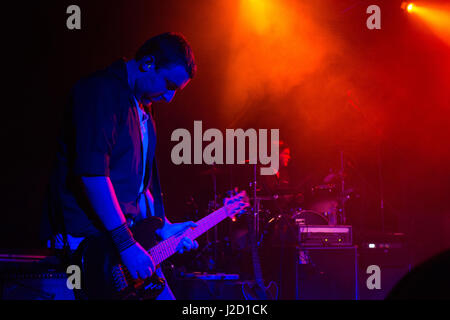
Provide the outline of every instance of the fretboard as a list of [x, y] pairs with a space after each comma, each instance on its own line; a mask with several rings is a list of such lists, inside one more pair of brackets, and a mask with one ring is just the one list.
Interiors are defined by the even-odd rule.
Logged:
[[215, 211], [209, 215], [196, 222], [197, 227], [188, 229], [179, 235], [173, 236], [161, 242], [149, 250], [149, 253], [152, 257], [155, 264], [159, 264], [174, 254], [180, 241], [185, 237], [187, 237], [192, 240], [196, 239], [198, 237], [222, 221], [228, 217], [227, 213], [224, 207]]

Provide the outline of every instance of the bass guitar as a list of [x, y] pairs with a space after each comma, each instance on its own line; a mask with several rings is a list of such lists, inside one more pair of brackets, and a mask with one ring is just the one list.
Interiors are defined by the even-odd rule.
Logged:
[[[144, 280], [140, 279], [136, 280], [132, 278], [126, 267], [121, 263], [120, 256], [109, 236], [105, 234], [94, 238], [89, 238], [83, 241], [74, 256], [74, 263], [81, 267], [81, 288], [75, 294], [81, 299], [141, 300], [154, 299], [162, 292], [165, 286], [165, 281], [154, 272], [151, 277]], [[223, 207], [196, 222], [197, 226], [184, 231], [158, 243], [155, 231], [163, 226], [162, 220], [154, 216], [140, 221], [130, 228], [136, 241], [147, 250], [153, 261], [157, 266], [176, 253], [177, 246], [184, 237], [194, 240], [201, 235], [225, 219], [243, 213], [249, 205], [246, 193], [243, 191], [235, 196], [225, 199]]]

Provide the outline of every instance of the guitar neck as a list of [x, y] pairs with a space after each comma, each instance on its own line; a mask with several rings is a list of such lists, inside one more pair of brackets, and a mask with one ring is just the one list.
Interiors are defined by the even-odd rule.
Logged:
[[187, 237], [192, 240], [193, 240], [200, 236], [207, 231], [228, 217], [227, 213], [224, 207], [215, 211], [209, 215], [196, 222], [197, 226], [196, 228], [191, 228], [187, 230], [181, 234], [173, 236], [161, 242], [149, 250], [149, 253], [153, 259], [153, 260], [156, 265], [159, 264], [174, 254], [180, 241], [185, 237]]

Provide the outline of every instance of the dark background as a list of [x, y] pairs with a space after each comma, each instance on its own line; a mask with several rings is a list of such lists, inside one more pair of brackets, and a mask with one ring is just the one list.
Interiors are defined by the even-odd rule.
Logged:
[[[309, 179], [310, 183], [320, 182], [330, 168], [339, 169], [339, 152], [344, 151], [349, 183], [362, 195], [350, 216], [359, 240], [374, 232], [401, 232], [407, 235], [411, 245], [413, 262], [417, 262], [450, 246], [449, 194], [450, 190], [449, 148], [450, 82], [450, 46], [432, 32], [421, 20], [413, 19], [400, 9], [400, 1], [313, 1], [280, 1], [300, 15], [307, 15], [310, 29], [302, 29], [300, 17], [294, 24], [298, 28], [279, 40], [281, 52], [287, 53], [294, 33], [303, 36], [311, 30], [324, 30], [329, 38], [307, 34], [304, 42], [305, 62], [297, 56], [278, 57], [300, 70], [298, 79], [283, 68], [279, 78], [274, 71], [278, 65], [276, 48], [270, 52], [251, 51], [250, 55], [258, 62], [258, 78], [246, 78], [238, 72], [246, 69], [241, 56], [248, 57], [236, 39], [247, 39], [248, 33], [237, 21], [239, 14], [238, 1], [162, 1], [49, 1], [3, 7], [2, 48], [3, 94], [1, 135], [3, 160], [1, 185], [2, 211], [0, 249], [39, 248], [39, 227], [42, 204], [52, 163], [66, 95], [76, 80], [122, 57], [132, 58], [135, 50], [149, 37], [165, 31], [179, 31], [185, 35], [193, 47], [198, 65], [198, 76], [168, 105], [157, 106], [158, 149], [157, 154], [168, 217], [175, 222], [187, 219], [184, 202], [185, 198], [192, 195], [202, 208], [213, 197], [211, 177], [199, 174], [207, 167], [200, 165], [173, 166], [169, 153], [175, 144], [169, 140], [175, 128], [186, 128], [193, 132], [193, 120], [202, 120], [204, 129], [217, 128], [279, 128], [281, 137], [292, 146], [292, 170], [297, 180]], [[244, 169], [244, 174], [218, 176], [218, 190], [221, 194], [233, 184], [247, 184], [251, 170]], [[382, 30], [368, 30], [365, 25], [367, 7], [372, 3], [381, 7]], [[71, 3], [81, 6], [82, 30], [68, 30], [66, 9]], [[264, 48], [264, 38], [277, 44], [276, 32], [271, 39], [269, 33], [259, 38], [255, 47]], [[316, 53], [321, 57], [305, 74], [301, 70]], [[385, 200], [384, 224], [380, 207], [380, 180]], [[235, 92], [246, 92], [244, 98]]]

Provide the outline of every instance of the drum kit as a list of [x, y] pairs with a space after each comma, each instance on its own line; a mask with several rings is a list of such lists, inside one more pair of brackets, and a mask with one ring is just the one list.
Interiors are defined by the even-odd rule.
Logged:
[[[339, 172], [331, 172], [322, 179], [322, 184], [317, 184], [307, 188], [303, 186], [296, 188], [275, 190], [271, 193], [264, 192], [257, 177], [255, 164], [252, 179], [247, 184], [247, 192], [250, 196], [250, 201], [252, 205], [250, 212], [253, 222], [251, 226], [254, 232], [248, 232], [247, 223], [241, 223], [239, 227], [227, 229], [230, 234], [220, 236], [216, 230], [213, 231], [213, 238], [209, 235], [208, 243], [215, 243], [214, 247], [220, 247], [221, 238], [225, 238], [238, 250], [247, 250], [249, 245], [248, 234], [256, 236], [257, 246], [268, 247], [273, 246], [271, 233], [278, 232], [281, 224], [289, 225], [295, 229], [299, 225], [343, 225], [347, 223], [346, 210], [346, 203], [353, 198], [354, 192], [353, 188], [347, 188], [345, 182], [346, 175], [342, 167]], [[219, 205], [218, 201], [222, 197], [217, 194], [217, 175], [230, 173], [213, 166], [201, 174], [212, 176], [214, 197], [212, 209]], [[216, 250], [214, 250], [214, 258], [218, 257]]]

